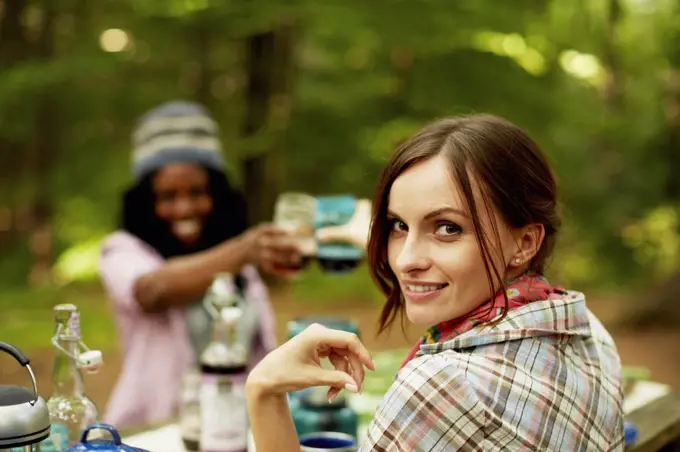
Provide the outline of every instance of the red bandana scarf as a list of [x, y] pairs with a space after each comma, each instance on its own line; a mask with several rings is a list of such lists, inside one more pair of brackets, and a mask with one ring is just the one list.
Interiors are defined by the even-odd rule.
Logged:
[[[488, 322], [500, 316], [505, 309], [505, 299], [501, 290], [493, 298], [483, 303], [472, 311], [460, 317], [450, 320], [429, 328], [426, 332], [410, 351], [400, 366], [405, 366], [418, 352], [421, 344], [429, 344], [447, 341], [472, 329], [475, 325]], [[562, 288], [551, 286], [546, 278], [535, 273], [526, 273], [515, 279], [506, 283], [506, 290], [508, 301], [508, 311], [521, 307], [531, 302], [549, 299], [550, 294], [564, 294], [565, 292]]]

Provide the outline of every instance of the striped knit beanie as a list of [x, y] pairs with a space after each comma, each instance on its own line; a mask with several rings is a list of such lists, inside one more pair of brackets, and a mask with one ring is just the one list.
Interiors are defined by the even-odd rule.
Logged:
[[162, 104], [151, 110], [141, 117], [133, 133], [133, 153], [132, 158], [133, 176], [136, 181], [169, 163], [195, 163], [224, 172], [224, 164], [221, 153], [221, 147], [218, 135], [219, 131], [217, 123], [212, 119], [204, 107], [196, 103], [181, 101], [173, 101]]

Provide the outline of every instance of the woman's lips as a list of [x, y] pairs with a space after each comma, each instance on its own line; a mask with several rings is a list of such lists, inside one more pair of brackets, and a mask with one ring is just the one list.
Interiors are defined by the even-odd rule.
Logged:
[[444, 288], [448, 287], [448, 284], [439, 284], [427, 283], [423, 284], [407, 283], [401, 286], [405, 297], [410, 300], [419, 302], [432, 300], [438, 297]]
[[175, 235], [181, 238], [191, 238], [195, 237], [199, 235], [201, 230], [201, 225], [200, 221], [191, 219], [193, 220], [184, 220], [176, 221], [171, 224], [171, 229]]

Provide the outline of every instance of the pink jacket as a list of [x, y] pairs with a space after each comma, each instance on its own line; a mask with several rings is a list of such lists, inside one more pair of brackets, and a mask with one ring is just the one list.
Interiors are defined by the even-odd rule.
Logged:
[[[181, 380], [186, 371], [195, 363], [196, 358], [189, 339], [186, 318], [186, 307], [175, 308], [159, 313], [146, 313], [141, 310], [134, 298], [133, 287], [137, 278], [164, 265], [164, 259], [152, 248], [136, 237], [126, 232], [116, 232], [103, 241], [100, 263], [100, 272], [103, 284], [112, 303], [124, 357], [122, 369], [103, 416], [104, 421], [120, 428], [150, 424], [166, 420], [174, 416], [181, 391]], [[276, 347], [275, 319], [266, 288], [254, 267], [246, 266], [242, 273], [247, 282], [246, 297], [247, 301], [254, 304], [259, 317], [259, 328], [253, 339], [253, 351], [250, 365], [254, 366], [267, 353]]]

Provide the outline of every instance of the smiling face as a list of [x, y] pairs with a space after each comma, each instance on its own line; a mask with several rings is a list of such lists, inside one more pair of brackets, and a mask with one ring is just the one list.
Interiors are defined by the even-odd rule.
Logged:
[[426, 126], [398, 146], [381, 174], [374, 199], [367, 253], [371, 275], [387, 298], [379, 319], [380, 332], [386, 331], [404, 311], [413, 323], [430, 326], [465, 315], [496, 294], [507, 281], [526, 271], [542, 274], [553, 250], [560, 224], [557, 206], [557, 188], [549, 163], [537, 144], [519, 127], [497, 116], [482, 114], [441, 119]]
[[[431, 326], [466, 314], [490, 298], [492, 294], [485, 268], [484, 259], [475, 232], [470, 212], [464, 197], [452, 177], [449, 165], [442, 156], [436, 156], [412, 166], [396, 178], [389, 193], [388, 210], [388, 221], [391, 226], [387, 251], [389, 266], [397, 279], [404, 298], [407, 318], [413, 323], [424, 326]], [[488, 213], [480, 193], [475, 196], [482, 225], [491, 241], [491, 264], [507, 277], [512, 277], [522, 271], [523, 267], [514, 261], [520, 251], [522, 231], [511, 230], [493, 208]], [[494, 221], [498, 235], [494, 234]], [[474, 189], [474, 178], [470, 178]]]
[[213, 207], [213, 202], [209, 189], [209, 177], [207, 172], [199, 166], [186, 163], [176, 163], [166, 165], [155, 174], [152, 185], [155, 197], [155, 210], [157, 217], [167, 223], [172, 233], [181, 242], [189, 246], [195, 244], [200, 238], [204, 228], [205, 221], [212, 211]]

